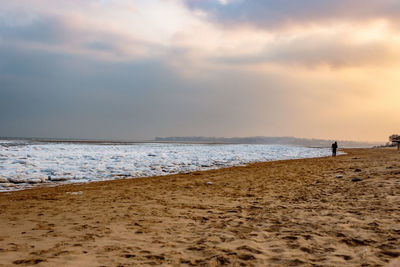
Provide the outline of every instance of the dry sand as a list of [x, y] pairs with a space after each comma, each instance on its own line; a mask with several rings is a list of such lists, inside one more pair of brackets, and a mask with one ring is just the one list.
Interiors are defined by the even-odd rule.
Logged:
[[[0, 220], [0, 265], [75, 266], [195, 265], [215, 266], [225, 264], [236, 266], [374, 266], [384, 265], [400, 255], [400, 152], [388, 149], [354, 149], [345, 151], [349, 154], [333, 158], [306, 159], [252, 164], [248, 166], [169, 176], [93, 183], [81, 185], [71, 185], [0, 194], [1, 215]], [[352, 182], [352, 178], [362, 178], [364, 181]]]

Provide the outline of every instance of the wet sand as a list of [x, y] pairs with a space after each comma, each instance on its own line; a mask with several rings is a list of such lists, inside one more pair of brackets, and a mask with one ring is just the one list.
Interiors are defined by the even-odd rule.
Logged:
[[57, 266], [125, 266], [150, 265], [179, 266], [183, 265], [210, 266], [228, 265], [235, 266], [383, 266], [400, 255], [400, 152], [393, 149], [346, 149], [347, 155], [330, 158], [305, 159], [252, 164], [247, 166], [161, 177], [100, 182], [81, 185], [69, 185], [52, 188], [43, 188], [0, 194], [0, 266], [18, 265]]

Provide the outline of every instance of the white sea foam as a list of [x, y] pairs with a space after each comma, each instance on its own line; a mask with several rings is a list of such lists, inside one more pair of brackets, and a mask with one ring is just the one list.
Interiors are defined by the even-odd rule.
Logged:
[[55, 185], [63, 183], [97, 181], [118, 179], [130, 177], [143, 177], [193, 171], [212, 169], [231, 166], [242, 165], [253, 162], [326, 156], [330, 155], [330, 149], [323, 149], [276, 145], [248, 145], [244, 144], [224, 145], [176, 144], [106, 144], [42, 143], [33, 143], [17, 141], [0, 141], [0, 180], [0, 191], [7, 191], [33, 187], [39, 184]]

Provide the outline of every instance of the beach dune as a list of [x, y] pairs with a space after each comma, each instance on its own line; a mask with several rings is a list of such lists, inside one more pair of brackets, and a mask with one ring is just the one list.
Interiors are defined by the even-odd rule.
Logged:
[[383, 266], [400, 255], [400, 153], [393, 149], [349, 149], [344, 156], [257, 163], [246, 166], [167, 176], [59, 186], [52, 188], [41, 188], [0, 194], [0, 265], [82, 266], [191, 265], [217, 266], [221, 265], [252, 266]]

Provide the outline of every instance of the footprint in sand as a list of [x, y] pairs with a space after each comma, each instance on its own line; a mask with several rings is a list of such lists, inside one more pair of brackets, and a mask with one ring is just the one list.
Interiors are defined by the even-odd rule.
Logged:
[[22, 260], [17, 260], [13, 261], [13, 264], [20, 265], [33, 265], [38, 264], [47, 260], [42, 259], [20, 259]]
[[258, 254], [262, 254], [262, 252], [261, 251], [251, 247], [245, 245], [243, 246], [237, 247], [237, 250], [247, 251], [251, 253]]

